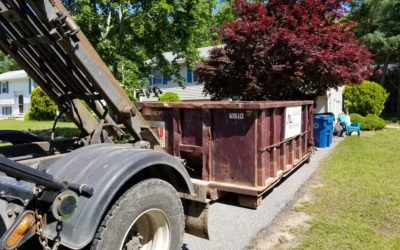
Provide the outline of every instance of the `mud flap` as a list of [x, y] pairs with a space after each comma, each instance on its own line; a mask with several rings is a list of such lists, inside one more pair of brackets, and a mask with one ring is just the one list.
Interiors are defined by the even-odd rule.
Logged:
[[7, 202], [3, 200], [0, 199], [0, 240], [4, 234], [5, 234], [7, 230], [10, 226], [11, 223], [10, 223], [6, 221], [7, 215], [6, 213], [7, 209]]
[[202, 238], [206, 239], [210, 239], [208, 232], [208, 212], [209, 204], [198, 202], [187, 200], [183, 200], [184, 209], [186, 218], [185, 219], [185, 229], [186, 233]]

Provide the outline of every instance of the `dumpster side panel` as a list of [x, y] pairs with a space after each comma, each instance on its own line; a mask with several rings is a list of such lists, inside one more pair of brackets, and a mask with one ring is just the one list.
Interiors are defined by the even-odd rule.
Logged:
[[212, 114], [210, 110], [205, 108], [206, 109], [202, 109], [202, 163], [202, 174], [201, 176], [202, 180], [209, 181], [211, 180], [211, 176], [212, 156], [212, 133], [211, 126]]
[[212, 180], [237, 184], [242, 184], [254, 186], [256, 177], [257, 148], [256, 137], [256, 122], [258, 114], [257, 110], [227, 110], [218, 109], [213, 110], [212, 129], [212, 136], [213, 140], [212, 147]]
[[[274, 185], [282, 177], [298, 166], [310, 156], [312, 144], [312, 131], [313, 125], [312, 102], [245, 102], [231, 103], [216, 103], [168, 103], [164, 104], [156, 103], [141, 103], [143, 116], [149, 121], [153, 121], [154, 129], [164, 126], [165, 142], [165, 149], [169, 153], [187, 160], [188, 166], [194, 171], [189, 171], [192, 178], [197, 178], [210, 182], [210, 189], [224, 191], [253, 196], [258, 196]], [[287, 128], [288, 124], [292, 124], [292, 120], [301, 122], [300, 130], [288, 132]], [[296, 119], [288, 118], [293, 110], [299, 110], [295, 112]]]
[[[272, 134], [271, 138], [272, 140], [272, 145], [277, 144], [282, 141], [282, 133], [283, 121], [282, 123], [284, 110], [283, 108], [275, 108], [273, 112], [273, 115], [272, 119], [273, 121], [271, 130]], [[273, 148], [272, 149], [272, 173], [271, 177], [274, 178], [278, 176], [281, 166], [280, 168], [281, 148], [283, 148], [278, 146]]]
[[311, 136], [312, 136], [312, 112], [311, 108], [312, 109], [311, 105], [305, 105], [303, 106], [302, 123], [302, 133], [304, 134], [302, 143], [302, 155], [303, 155], [309, 152], [310, 144], [309, 146]]
[[197, 146], [201, 147], [202, 145], [202, 126], [203, 128], [202, 119], [202, 110], [200, 109], [181, 109], [181, 120], [180, 120], [182, 128], [182, 144], [189, 145]]
[[268, 110], [262, 110], [258, 118], [257, 127], [257, 136], [258, 134], [257, 143], [257, 179], [257, 186], [261, 186], [265, 185], [266, 182], [269, 177], [269, 172], [270, 172], [268, 167], [269, 163], [269, 156], [268, 154], [264, 154], [259, 150], [261, 149], [263, 145], [267, 145], [269, 136], [269, 131], [267, 128], [270, 122], [270, 120], [268, 114]]
[[[263, 138], [262, 142], [259, 146], [260, 149], [266, 146], [269, 146], [273, 144], [272, 132], [273, 124], [273, 119], [274, 109], [266, 109], [263, 113], [263, 119], [262, 128], [261, 132], [264, 138]], [[266, 150], [264, 151], [260, 151], [259, 154], [261, 155], [264, 162], [263, 163], [260, 167], [264, 169], [264, 175], [263, 182], [259, 183], [260, 186], [265, 185], [266, 181], [267, 181], [272, 177], [274, 176], [273, 170], [272, 157], [272, 151]]]
[[[288, 146], [287, 148], [287, 143], [283, 143], [277, 150], [278, 158], [278, 175], [286, 170], [287, 160], [287, 152]], [[279, 143], [283, 141], [285, 137], [285, 125], [286, 121], [285, 114], [285, 108], [278, 108], [277, 117], [278, 122], [279, 132], [276, 143]]]
[[150, 126], [160, 139], [162, 148], [163, 147], [166, 152], [174, 156], [180, 156], [174, 154], [174, 134], [173, 136], [174, 129], [173, 122], [174, 120], [173, 109], [155, 108], [143, 106], [141, 111], [143, 116], [149, 124]]
[[310, 130], [312, 125], [311, 124], [310, 113], [311, 105], [302, 105], [300, 110], [301, 114], [300, 118], [301, 122], [300, 134], [285, 140], [286, 111], [286, 107], [280, 107], [270, 108], [263, 110], [263, 117], [260, 121], [263, 123], [259, 137], [259, 149], [263, 149], [259, 152], [263, 156], [259, 158], [259, 172], [263, 177], [258, 176], [258, 185], [269, 185], [283, 174], [289, 171], [299, 163], [310, 151], [309, 139], [311, 135]]

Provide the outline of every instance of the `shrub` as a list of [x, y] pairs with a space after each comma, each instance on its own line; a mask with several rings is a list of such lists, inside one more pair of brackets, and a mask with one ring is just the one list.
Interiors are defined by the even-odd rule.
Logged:
[[27, 121], [31, 120], [30, 117], [30, 112], [26, 112], [24, 116], [24, 120]]
[[361, 130], [365, 131], [378, 130], [385, 128], [386, 124], [386, 122], [381, 118], [375, 115], [371, 114], [370, 114], [365, 117], [358, 114], [353, 114], [355, 113], [351, 114], [350, 115], [351, 122], [356, 123], [360, 123]]
[[165, 93], [160, 96], [158, 101], [161, 102], [179, 102], [181, 101], [179, 95], [177, 93], [171, 92], [167, 92]]
[[368, 114], [373, 114], [379, 116], [382, 112], [384, 108], [384, 105], [389, 95], [386, 90], [382, 86], [377, 83], [370, 81], [364, 81], [359, 85], [350, 85], [346, 86], [343, 93], [345, 98], [347, 107], [350, 113], [357, 113], [365, 116]]
[[359, 123], [364, 122], [364, 117], [358, 114], [354, 113], [352, 114], [350, 114], [350, 118], [351, 122]]
[[42, 121], [45, 120], [53, 120], [56, 114], [56, 112], [58, 108], [56, 104], [52, 101], [42, 89], [38, 87], [38, 88], [33, 89], [31, 99], [31, 107], [29, 115], [29, 119], [32, 120]]
[[366, 116], [364, 119], [364, 126], [362, 126], [362, 129], [365, 130], [369, 131], [370, 130], [380, 130], [386, 127], [386, 122], [381, 118], [375, 115], [370, 114]]

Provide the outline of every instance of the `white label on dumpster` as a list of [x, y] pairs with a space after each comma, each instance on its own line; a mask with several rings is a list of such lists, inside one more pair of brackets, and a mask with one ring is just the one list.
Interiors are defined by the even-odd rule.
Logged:
[[287, 107], [285, 111], [285, 139], [287, 139], [295, 136], [301, 134], [302, 119], [302, 108], [301, 106], [298, 106], [294, 107]]

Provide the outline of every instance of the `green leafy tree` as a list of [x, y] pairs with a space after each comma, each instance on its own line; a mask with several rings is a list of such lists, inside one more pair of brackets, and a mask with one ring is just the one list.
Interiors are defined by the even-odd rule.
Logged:
[[236, 21], [224, 23], [221, 34], [225, 47], [213, 49], [209, 58], [205, 61], [198, 63], [196, 68], [200, 81], [205, 83], [204, 92], [217, 100], [235, 97], [245, 100], [289, 100], [312, 99], [324, 93], [327, 89], [340, 86], [347, 82], [360, 82], [371, 75], [370, 66], [370, 52], [362, 46], [349, 29], [353, 27], [353, 22], [346, 22], [342, 24], [337, 22], [342, 16], [341, 11], [341, 4], [345, 1], [303, 0], [299, 1], [287, 0], [268, 0], [266, 4], [252, 3], [242, 0], [236, 0], [235, 5]]
[[40, 87], [38, 87], [32, 90], [31, 101], [31, 106], [29, 114], [29, 120], [38, 120], [36, 121], [52, 120], [55, 118], [56, 112], [58, 108], [57, 106]]
[[396, 64], [400, 63], [400, 0], [358, 0], [350, 2], [351, 10], [346, 18], [348, 19], [356, 21], [358, 25], [354, 29], [357, 35], [375, 55], [375, 62], [380, 65], [383, 72], [379, 81], [382, 85], [384, 83], [388, 72], [388, 65], [392, 63]]
[[3, 73], [10, 71], [16, 70], [20, 69], [18, 65], [16, 64], [14, 60], [13, 60], [8, 56], [1, 52], [0, 53], [0, 74]]
[[[231, 1], [201, 0], [97, 0], [63, 0], [64, 3], [79, 25], [99, 52], [114, 74], [130, 94], [133, 89], [141, 88], [150, 74], [151, 65], [155, 65], [168, 77], [174, 76], [181, 80], [179, 76], [180, 70], [176, 61], [183, 57], [190, 64], [198, 59], [197, 47], [212, 45], [216, 41], [215, 33], [211, 27], [223, 21], [224, 17], [217, 15], [221, 3], [224, 7], [220, 7], [226, 12], [226, 3]], [[166, 60], [162, 54], [168, 51], [176, 53], [175, 61], [171, 63]], [[150, 65], [142, 63], [150, 59], [154, 62]]]
[[381, 114], [384, 108], [384, 105], [389, 95], [386, 90], [382, 86], [377, 83], [369, 81], [364, 81], [358, 85], [349, 85], [345, 87], [344, 91], [344, 95], [347, 107], [350, 113], [357, 113], [365, 116], [371, 114], [378, 116]]
[[[67, 9], [102, 57], [116, 77], [122, 84], [128, 95], [132, 96], [133, 90], [142, 88], [151, 73], [151, 65], [144, 65], [145, 61], [152, 59], [154, 65], [161, 69], [162, 73], [168, 77], [175, 76], [180, 84], [183, 85], [183, 78], [181, 78], [179, 64], [175, 62], [184, 56], [189, 65], [198, 60], [198, 47], [213, 45], [219, 43], [219, 27], [224, 21], [233, 20], [233, 0], [61, 0]], [[0, 53], [0, 73], [19, 68], [16, 64], [8, 57]], [[170, 63], [161, 55], [169, 50], [177, 54], [175, 61]]]
[[222, 25], [226, 22], [234, 21], [235, 19], [234, 0], [219, 0], [215, 2], [214, 1], [212, 12], [213, 13], [212, 18], [210, 21], [209, 28], [209, 33], [211, 36], [211, 43], [214, 44], [218, 44], [222, 43], [220, 36], [221, 30]]

